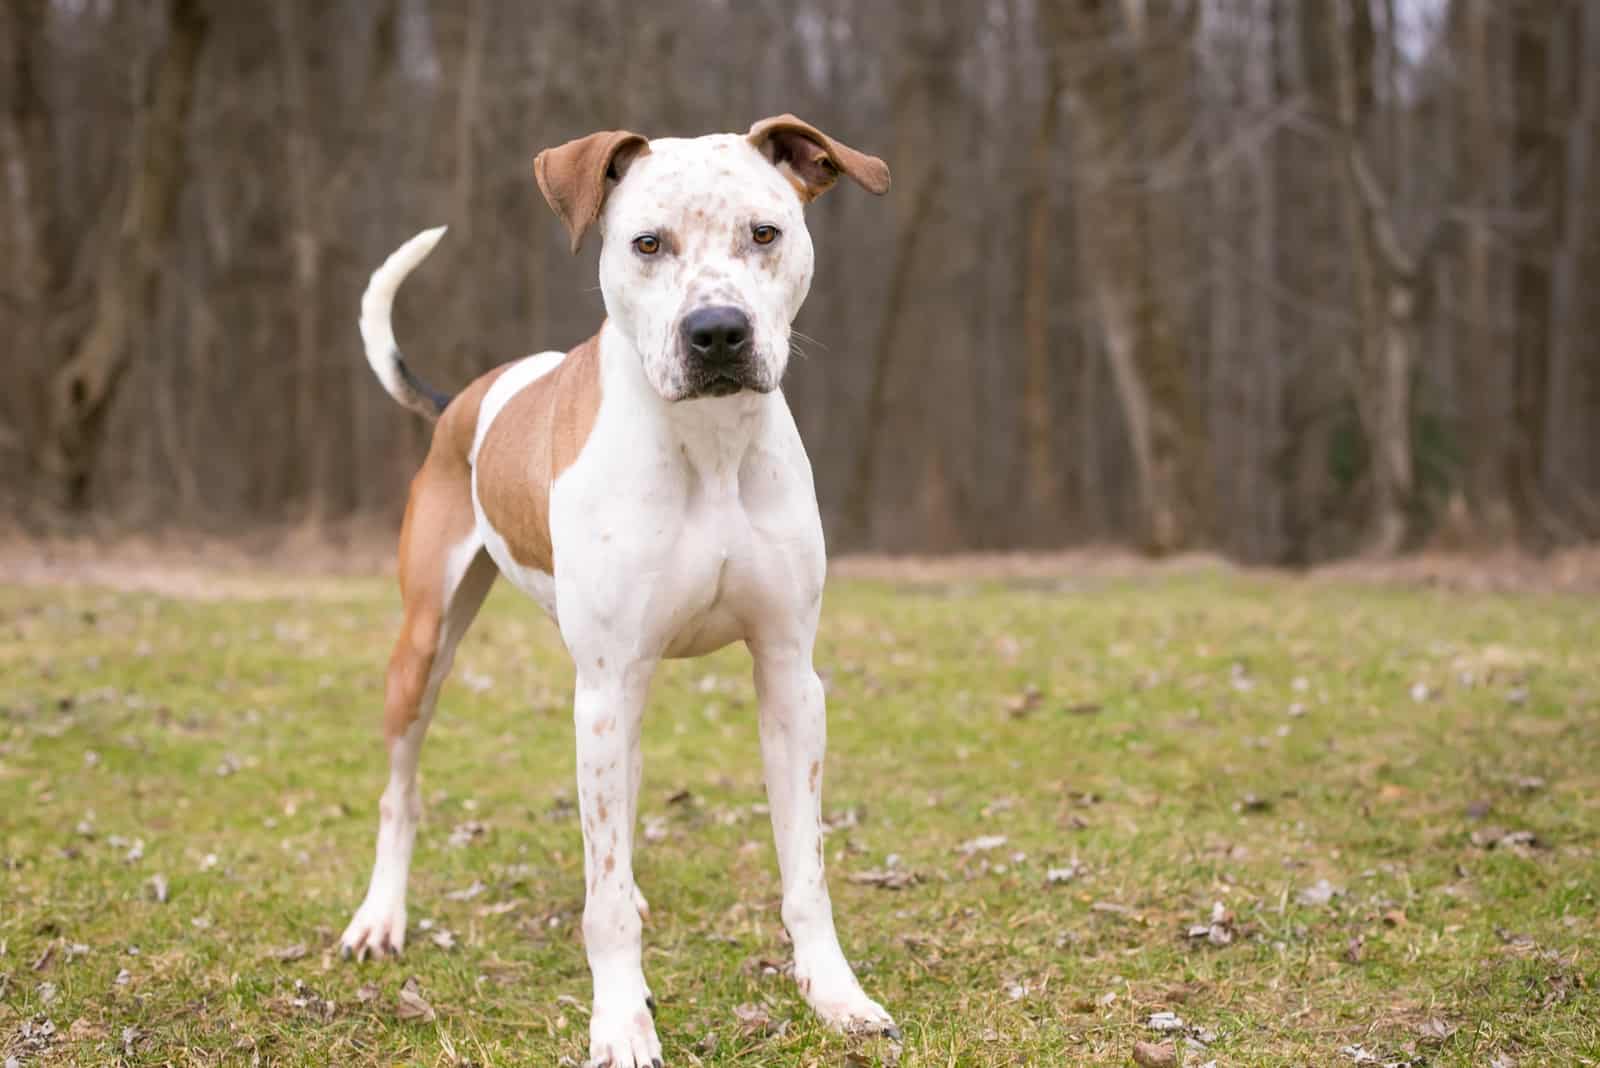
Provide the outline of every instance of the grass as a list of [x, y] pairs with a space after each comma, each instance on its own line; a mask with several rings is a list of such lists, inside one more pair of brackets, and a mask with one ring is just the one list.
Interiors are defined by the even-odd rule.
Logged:
[[[776, 870], [764, 809], [747, 657], [739, 650], [662, 669], [646, 720], [640, 882], [652, 904], [645, 961], [669, 1064], [1127, 1064], [1135, 1042], [1176, 1038], [1183, 1064], [1575, 1064], [1599, 1058], [1600, 605], [1577, 597], [1476, 595], [1205, 574], [1158, 580], [902, 587], [852, 581], [831, 586], [817, 658], [830, 690], [829, 867], [842, 938], [867, 987], [904, 1025], [904, 1045], [839, 1037], [818, 1028], [785, 977]], [[589, 981], [580, 942], [581, 852], [573, 807], [570, 672], [553, 629], [509, 589], [498, 590], [463, 649], [422, 763], [425, 816], [412, 878], [410, 948], [401, 962], [345, 964], [330, 949], [366, 885], [384, 766], [377, 730], [381, 671], [399, 612], [391, 585], [377, 580], [347, 580], [211, 601], [89, 590], [0, 588], [0, 1054], [30, 1064], [510, 1065], [584, 1060]], [[397, 993], [411, 976], [435, 1019], [401, 1019]], [[1205, 1048], [1147, 1026], [1158, 1012], [1175, 1012]], [[915, 873], [913, 885], [893, 890], [849, 878], [887, 869]]]

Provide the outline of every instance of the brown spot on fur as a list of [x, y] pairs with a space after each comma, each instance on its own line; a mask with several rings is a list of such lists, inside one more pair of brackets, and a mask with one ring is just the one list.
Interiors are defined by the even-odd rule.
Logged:
[[607, 874], [609, 874], [614, 871], [615, 863], [614, 853], [609, 853], [605, 859], [604, 865], [604, 869]]
[[612, 728], [613, 721], [610, 717], [596, 720], [592, 728], [592, 733], [597, 736], [604, 734]]
[[820, 761], [813, 761], [810, 766], [809, 773], [809, 788], [811, 793], [816, 794], [818, 787], [818, 782], [820, 771]]
[[608, 809], [604, 797], [602, 796], [597, 799], [597, 808], [598, 816], [601, 821], [605, 821], [608, 817]]
[[556, 367], [510, 397], [484, 436], [477, 457], [478, 490], [485, 517], [505, 541], [512, 557], [520, 564], [553, 575], [553, 550], [549, 526], [549, 491], [556, 480], [579, 457], [596, 420], [602, 397], [598, 334], [570, 351]]

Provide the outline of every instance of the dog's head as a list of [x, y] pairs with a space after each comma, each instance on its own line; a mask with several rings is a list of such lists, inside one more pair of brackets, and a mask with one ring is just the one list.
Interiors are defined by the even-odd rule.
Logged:
[[850, 148], [790, 115], [758, 121], [746, 135], [718, 134], [689, 139], [648, 139], [625, 131], [602, 131], [540, 153], [534, 165], [540, 188], [568, 230], [575, 253], [590, 228], [598, 223], [603, 239], [599, 271], [608, 316], [634, 343], [653, 388], [667, 401], [777, 389], [788, 361], [790, 326], [808, 292], [813, 270], [813, 250], [802, 207], [832, 186], [841, 172], [873, 193], [884, 194], [891, 179], [883, 161]]

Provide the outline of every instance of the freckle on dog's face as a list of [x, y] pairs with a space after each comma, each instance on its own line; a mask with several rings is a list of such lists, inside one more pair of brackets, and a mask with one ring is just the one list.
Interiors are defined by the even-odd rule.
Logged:
[[[788, 358], [790, 325], [807, 295], [813, 268], [813, 247], [804, 223], [801, 200], [791, 182], [741, 135], [725, 134], [689, 139], [657, 139], [629, 165], [604, 207], [600, 279], [608, 314], [636, 345], [651, 385], [668, 401], [746, 390], [769, 392], [779, 386]], [[748, 324], [748, 336], [739, 354], [713, 363], [695, 348], [692, 328], [709, 314]]]

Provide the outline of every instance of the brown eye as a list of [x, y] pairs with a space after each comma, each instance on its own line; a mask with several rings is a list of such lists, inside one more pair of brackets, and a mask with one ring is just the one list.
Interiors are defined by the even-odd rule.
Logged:
[[780, 232], [776, 227], [769, 224], [759, 224], [752, 229], [753, 240], [760, 245], [768, 245], [775, 241]]
[[634, 248], [640, 255], [653, 256], [660, 250], [661, 244], [660, 239], [655, 235], [646, 233], [635, 237], [632, 243]]

